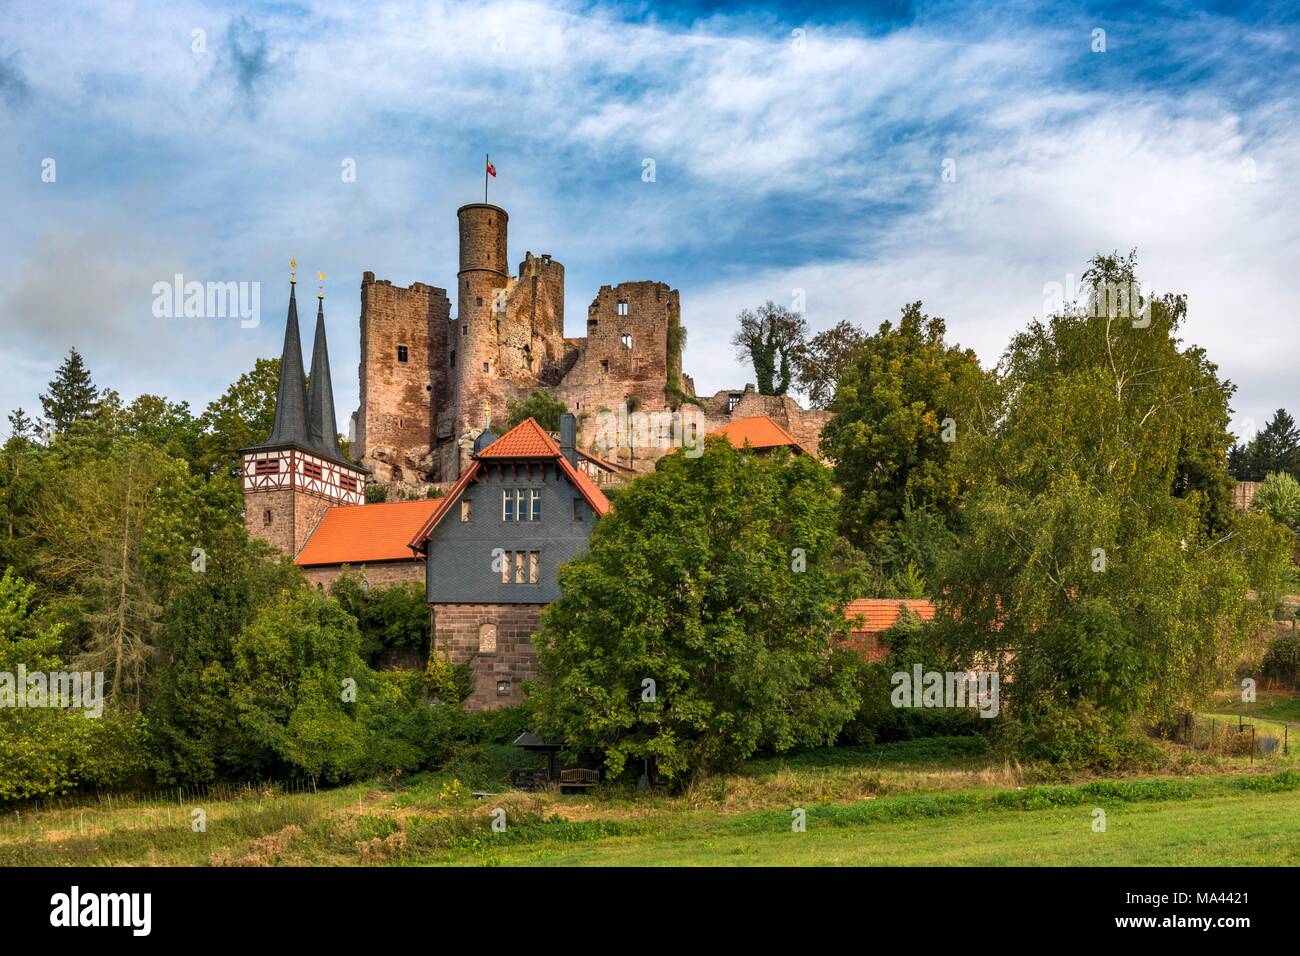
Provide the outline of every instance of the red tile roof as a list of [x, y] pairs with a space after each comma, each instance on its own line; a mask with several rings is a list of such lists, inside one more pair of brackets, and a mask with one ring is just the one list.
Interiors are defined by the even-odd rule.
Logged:
[[879, 635], [897, 623], [903, 607], [908, 608], [925, 622], [934, 619], [936, 609], [934, 604], [927, 600], [881, 599], [858, 599], [848, 602], [844, 613], [851, 623], [851, 635], [847, 643], [855, 648], [869, 660], [877, 660], [886, 656], [886, 650], [880, 645]]
[[480, 459], [554, 458], [562, 455], [559, 446], [534, 419], [530, 417], [494, 441], [477, 454]]
[[558, 445], [533, 418], [529, 418], [479, 452], [470, 466], [462, 475], [444, 498], [437, 500], [437, 506], [413, 535], [408, 539], [407, 546], [413, 553], [422, 553], [430, 534], [488, 462], [514, 459], [553, 460], [557, 466], [579, 490], [598, 516], [607, 515], [611, 504], [598, 486], [585, 474], [570, 464], [561, 452]]
[[294, 560], [299, 566], [343, 564], [414, 559], [407, 544], [417, 529], [427, 521], [443, 499], [424, 500], [358, 505], [334, 506], [327, 511]]
[[737, 419], [715, 430], [712, 434], [725, 436], [734, 447], [741, 448], [748, 444], [755, 449], [789, 446], [802, 453], [808, 453], [791, 434], [768, 416], [760, 415]]

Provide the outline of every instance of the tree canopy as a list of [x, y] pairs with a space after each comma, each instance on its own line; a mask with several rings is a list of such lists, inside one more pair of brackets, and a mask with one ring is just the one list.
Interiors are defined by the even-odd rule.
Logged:
[[847, 629], [842, 604], [854, 589], [850, 578], [830, 571], [830, 554], [835, 542], [835, 497], [829, 471], [812, 458], [779, 453], [765, 460], [710, 437], [701, 456], [668, 455], [659, 461], [656, 472], [638, 479], [620, 493], [615, 510], [597, 525], [588, 551], [559, 569], [563, 597], [545, 610], [538, 651], [545, 686], [538, 691], [542, 718], [577, 750], [598, 750], [615, 776], [633, 761], [654, 760], [664, 776], [680, 781], [697, 772], [725, 768], [758, 750], [829, 743], [856, 709], [851, 666], [836, 667], [835, 638]]

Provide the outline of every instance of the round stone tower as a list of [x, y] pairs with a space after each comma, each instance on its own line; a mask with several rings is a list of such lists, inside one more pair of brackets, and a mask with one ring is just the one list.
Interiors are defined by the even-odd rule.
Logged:
[[491, 387], [498, 370], [498, 329], [505, 317], [505, 297], [509, 279], [507, 260], [507, 232], [508, 214], [498, 206], [476, 202], [458, 209], [460, 252], [460, 270], [458, 275], [456, 328], [448, 343], [449, 350], [454, 350], [456, 394], [456, 437], [484, 427], [484, 407], [487, 403], [499, 415], [497, 390]]

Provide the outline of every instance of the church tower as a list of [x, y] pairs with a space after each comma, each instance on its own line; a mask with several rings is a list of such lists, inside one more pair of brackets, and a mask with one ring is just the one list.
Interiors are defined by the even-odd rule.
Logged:
[[279, 376], [274, 425], [265, 443], [241, 450], [245, 523], [249, 535], [266, 541], [289, 555], [295, 555], [326, 511], [336, 504], [364, 504], [366, 470], [347, 460], [339, 448], [323, 312], [323, 290], [319, 297], [310, 377], [304, 389], [304, 373], [296, 301], [296, 279], [291, 279], [291, 290]]

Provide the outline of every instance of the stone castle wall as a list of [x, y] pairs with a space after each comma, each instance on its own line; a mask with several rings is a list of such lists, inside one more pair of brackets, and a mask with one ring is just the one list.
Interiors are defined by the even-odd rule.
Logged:
[[361, 356], [359, 366], [359, 385], [363, 400], [356, 416], [356, 444], [359, 455], [377, 482], [421, 481], [436, 470], [434, 450], [440, 440], [451, 439], [454, 424], [445, 414], [452, 391], [447, 362], [451, 304], [445, 290], [419, 283], [407, 288], [397, 287], [366, 272], [361, 285]]
[[[642, 414], [661, 415], [680, 407], [697, 428], [710, 431], [738, 417], [767, 413], [816, 454], [826, 412], [802, 410], [793, 399], [727, 391], [700, 401], [700, 409], [679, 403], [694, 396], [694, 385], [681, 368], [682, 325], [679, 293], [662, 282], [636, 281], [601, 287], [589, 308], [585, 337], [564, 338], [564, 266], [550, 256], [526, 253], [515, 277], [508, 272], [508, 213], [497, 206], [478, 202], [458, 209], [460, 256], [454, 319], [446, 291], [417, 282], [406, 290], [366, 273], [362, 286], [360, 408], [355, 417], [357, 453], [377, 483], [401, 482], [421, 493], [425, 484], [454, 482], [468, 462], [473, 439], [486, 424], [505, 421], [508, 403], [547, 387], [579, 417], [582, 446], [588, 448], [595, 418], [627, 407]], [[607, 453], [622, 463], [644, 471], [672, 447], [633, 434]], [[407, 362], [398, 362], [397, 345], [406, 345]]]

